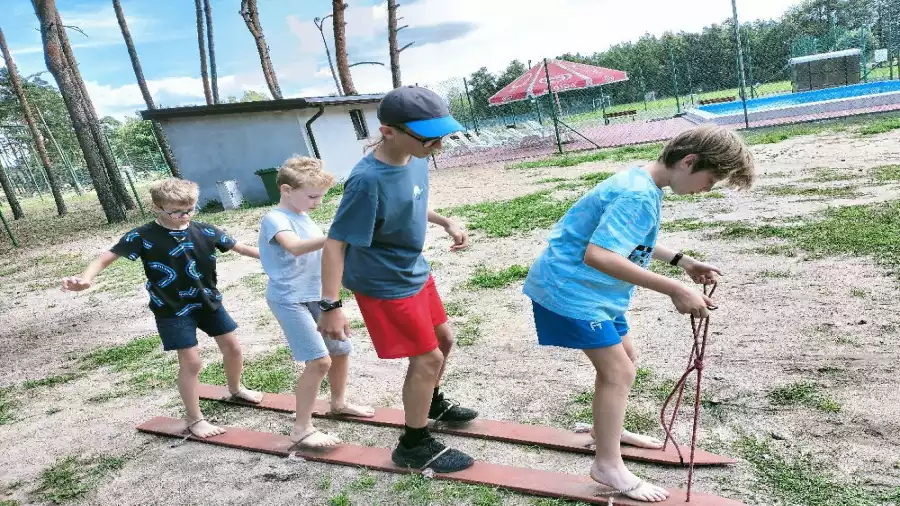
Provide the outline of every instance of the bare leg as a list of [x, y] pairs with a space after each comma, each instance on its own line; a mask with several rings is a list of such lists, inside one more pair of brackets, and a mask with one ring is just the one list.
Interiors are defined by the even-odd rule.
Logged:
[[368, 406], [358, 406], [346, 403], [346, 394], [348, 382], [350, 355], [333, 355], [331, 358], [331, 367], [328, 372], [329, 383], [331, 395], [331, 399], [330, 403], [332, 412], [337, 413], [354, 416], [369, 417], [374, 416], [374, 409]]
[[262, 394], [245, 388], [241, 385], [241, 377], [243, 369], [243, 358], [241, 348], [235, 333], [231, 332], [214, 338], [218, 345], [223, 356], [223, 363], [229, 391], [232, 395], [241, 399], [254, 403], [259, 403], [262, 398]]
[[449, 355], [455, 342], [455, 340], [451, 329], [448, 322], [442, 324], [435, 327], [435, 332], [437, 336], [438, 346], [444, 358], [434, 387], [438, 387], [445, 371]]
[[427, 427], [429, 411], [435, 385], [444, 361], [444, 357], [440, 349], [435, 349], [424, 354], [409, 358], [409, 365], [403, 388], [403, 401], [405, 413], [405, 422], [408, 427], [415, 428]]
[[225, 433], [224, 429], [213, 425], [204, 420], [199, 404], [199, 375], [203, 367], [199, 354], [199, 348], [195, 346], [191, 348], [177, 350], [179, 363], [178, 384], [178, 389], [185, 407], [190, 431], [195, 436], [203, 438]]
[[596, 455], [590, 474], [595, 481], [614, 488], [633, 499], [654, 502], [661, 501], [668, 497], [668, 492], [663, 489], [644, 482], [638, 478], [626, 468], [621, 456], [620, 444], [628, 395], [630, 387], [634, 380], [635, 368], [627, 354], [623, 345], [619, 344], [609, 347], [584, 350], [597, 371], [593, 404], [594, 424], [594, 432], [596, 436]]
[[340, 442], [338, 438], [323, 433], [317, 432], [312, 423], [312, 413], [320, 384], [328, 372], [331, 366], [331, 358], [327, 356], [306, 362], [305, 367], [299, 378], [295, 389], [296, 417], [290, 438], [295, 442], [302, 441], [303, 445], [314, 447], [332, 446]]

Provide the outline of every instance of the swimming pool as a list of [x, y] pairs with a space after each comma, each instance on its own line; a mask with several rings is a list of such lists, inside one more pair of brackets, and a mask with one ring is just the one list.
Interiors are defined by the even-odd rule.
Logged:
[[[863, 108], [895, 104], [900, 106], [900, 81], [878, 81], [811, 91], [801, 92], [747, 100], [747, 113], [751, 121], [766, 120]], [[700, 106], [686, 113], [701, 122], [709, 121], [720, 124], [731, 124], [745, 121], [743, 103], [738, 101]]]

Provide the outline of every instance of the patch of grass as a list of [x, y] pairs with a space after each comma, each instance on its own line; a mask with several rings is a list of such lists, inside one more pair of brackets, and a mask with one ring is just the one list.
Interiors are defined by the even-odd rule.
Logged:
[[171, 386], [177, 378], [178, 364], [176, 358], [167, 355], [163, 352], [158, 335], [135, 339], [122, 345], [101, 348], [91, 352], [80, 359], [80, 367], [84, 370], [96, 369], [102, 367], [108, 367], [114, 372], [126, 372], [128, 377], [119, 383], [117, 389], [94, 397], [93, 401], [102, 401], [130, 394], [144, 394], [156, 388]]
[[820, 123], [818, 124], [796, 124], [792, 125], [768, 128], [744, 133], [745, 142], [749, 145], [770, 144], [775, 144], [796, 136], [819, 134], [827, 131], [842, 130], [842, 126], [825, 123]]
[[365, 321], [361, 318], [355, 318], [350, 320], [350, 326], [351, 330], [364, 329], [366, 328]]
[[635, 160], [656, 160], [659, 156], [663, 146], [659, 143], [634, 146], [627, 146], [584, 153], [562, 155], [530, 161], [514, 163], [507, 165], [507, 169], [528, 169], [544, 167], [567, 167], [589, 162], [608, 161], [614, 161], [619, 162]]
[[823, 183], [839, 181], [844, 181], [850, 179], [858, 178], [858, 175], [831, 168], [819, 168], [814, 170], [814, 175], [806, 178], [800, 179], [799, 182], [816, 183]]
[[460, 325], [458, 327], [456, 331], [456, 341], [459, 346], [470, 346], [475, 344], [482, 336], [481, 324], [483, 323], [483, 319], [477, 315], [471, 315]]
[[110, 265], [97, 280], [99, 282], [96, 288], [96, 292], [108, 292], [118, 296], [131, 296], [139, 287], [143, 288], [146, 278], [141, 261], [132, 261], [125, 258], [121, 258]]
[[348, 484], [346, 487], [348, 490], [355, 491], [369, 490], [375, 487], [377, 480], [375, 476], [366, 472], [356, 479]]
[[712, 221], [705, 221], [689, 218], [684, 218], [663, 222], [660, 227], [662, 231], [672, 232], [693, 231], [703, 230], [723, 226], [723, 223]]
[[12, 388], [0, 388], [0, 426], [10, 424], [16, 421], [14, 414], [15, 409], [18, 407], [18, 401], [12, 397]]
[[498, 506], [503, 504], [506, 497], [511, 494], [503, 490], [485, 486], [456, 483], [448, 483], [426, 478], [419, 474], [413, 473], [402, 477], [393, 484], [392, 491], [399, 496], [397, 504], [412, 506], [421, 506], [438, 504], [457, 506], [463, 504], [469, 504], [475, 506]]
[[852, 297], [862, 298], [866, 298], [870, 295], [867, 291], [860, 289], [855, 289], [851, 290], [851, 292]]
[[245, 287], [255, 294], [261, 297], [265, 295], [268, 280], [268, 276], [263, 272], [253, 272], [255, 273], [248, 274], [242, 277], [239, 282], [240, 285]]
[[776, 388], [769, 395], [770, 401], [775, 405], [782, 406], [795, 405], [813, 408], [824, 412], [835, 413], [840, 411], [840, 407], [837, 402], [821, 392], [818, 386], [810, 382], [799, 382]]
[[567, 180], [566, 178], [558, 177], [551, 177], [549, 178], [544, 178], [539, 180], [535, 182], [537, 184], [556, 183], [568, 181]]
[[[242, 382], [248, 389], [276, 393], [285, 392], [294, 388], [297, 378], [294, 361], [289, 349], [282, 345], [274, 351], [263, 356], [245, 361]], [[221, 385], [226, 385], [226, 380], [223, 362], [219, 361], [208, 366], [200, 373], [200, 382]]]
[[444, 304], [445, 313], [450, 317], [459, 317], [463, 316], [467, 314], [467, 310], [466, 308], [470, 303], [466, 301], [445, 301]]
[[589, 506], [589, 504], [584, 502], [576, 501], [571, 501], [562, 499], [548, 498], [540, 498], [536, 499], [532, 499], [529, 506]]
[[126, 458], [99, 455], [88, 458], [83, 458], [79, 456], [68, 456], [59, 460], [41, 473], [39, 487], [32, 493], [37, 499], [55, 504], [60, 504], [79, 499], [96, 487], [107, 475], [122, 468], [126, 462]]
[[3, 499], [5, 500], [0, 500], [0, 506], [21, 506], [21, 504], [18, 500], [8, 499]]
[[412, 506], [427, 505], [432, 503], [439, 496], [433, 485], [433, 480], [428, 479], [417, 473], [411, 473], [402, 477], [393, 484], [392, 491], [402, 496], [405, 500], [400, 503]]
[[[650, 433], [658, 428], [658, 420], [655, 414], [645, 408], [635, 405], [635, 403], [629, 403], [626, 409], [624, 427], [627, 430], [638, 433]], [[591, 424], [593, 423], [592, 405], [593, 399], [593, 391], [585, 391], [575, 396], [571, 401], [565, 417], [567, 425], [571, 425], [577, 422]]]
[[477, 267], [469, 283], [472, 287], [488, 289], [497, 288], [503, 288], [527, 277], [529, 271], [528, 267], [520, 265], [513, 265], [505, 269], [499, 270], [493, 270], [483, 266]]
[[816, 255], [829, 256], [846, 254], [872, 257], [878, 262], [896, 271], [900, 264], [900, 200], [886, 203], [838, 207], [825, 210], [814, 219], [787, 226], [773, 226], [769, 225], [753, 226], [741, 223], [736, 223], [719, 234], [724, 238], [775, 238], [789, 241], [797, 248]]
[[871, 173], [875, 180], [883, 182], [900, 181], [900, 165], [886, 165], [873, 168]]
[[354, 297], [353, 293], [349, 290], [342, 286], [339, 292], [339, 296], [341, 300], [346, 300], [353, 299]]
[[893, 130], [900, 129], [900, 117], [884, 117], [874, 121], [862, 127], [857, 130], [859, 135], [866, 136], [886, 133]]
[[58, 375], [36, 380], [29, 380], [22, 383], [22, 388], [27, 389], [33, 389], [43, 387], [52, 387], [58, 385], [67, 383], [79, 378], [81, 376], [76, 374], [66, 373], [67, 374]]
[[857, 483], [835, 477], [826, 471], [822, 463], [814, 461], [811, 455], [786, 456], [772, 447], [771, 440], [757, 438], [753, 436], [742, 436], [734, 444], [734, 448], [744, 460], [751, 464], [761, 484], [785, 503], [798, 506], [882, 506], [900, 497], [900, 487], [893, 490], [875, 491], [864, 487]]
[[543, 191], [503, 201], [493, 201], [476, 204], [461, 206], [447, 210], [442, 210], [444, 214], [448, 214], [465, 217], [468, 221], [468, 230], [481, 230], [491, 237], [508, 237], [516, 233], [528, 232], [533, 230], [549, 228], [560, 219], [575, 201], [574, 199], [562, 200], [557, 200], [551, 197], [549, 191]]
[[783, 279], [792, 277], [793, 275], [790, 271], [776, 270], [765, 270], [758, 273], [758, 277], [769, 279]]
[[328, 506], [352, 506], [350, 499], [346, 492], [342, 492], [336, 496], [329, 499], [327, 503]]
[[768, 245], [748, 249], [746, 252], [751, 253], [774, 256], [778, 256], [795, 257], [797, 254], [795, 249], [788, 245]]
[[711, 191], [709, 192], [705, 192], [694, 194], [678, 195], [671, 192], [666, 192], [664, 196], [664, 201], [679, 202], [695, 202], [712, 199], [722, 199], [726, 197], [725, 194], [720, 191]]
[[330, 388], [330, 384], [327, 376], [322, 379], [322, 381], [320, 384], [319, 393], [325, 395], [323, 394], [327, 394]]
[[770, 188], [768, 191], [771, 195], [780, 196], [822, 197], [835, 198], [847, 198], [861, 195], [856, 186], [826, 187], [809, 187], [805, 188], [789, 185]]

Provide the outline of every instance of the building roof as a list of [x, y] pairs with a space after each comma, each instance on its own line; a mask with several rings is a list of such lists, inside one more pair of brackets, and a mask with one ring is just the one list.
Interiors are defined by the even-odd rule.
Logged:
[[852, 49], [825, 53], [821, 53], [807, 56], [791, 58], [788, 63], [791, 65], [829, 59], [840, 58], [849, 56], [853, 56], [861, 54], [860, 49], [856, 48]]
[[372, 94], [368, 95], [311, 97], [294, 98], [275, 100], [229, 103], [210, 105], [189, 106], [140, 111], [141, 118], [159, 120], [184, 117], [194, 117], [229, 114], [306, 109], [311, 108], [350, 105], [372, 104], [379, 103], [384, 95], [380, 94]]

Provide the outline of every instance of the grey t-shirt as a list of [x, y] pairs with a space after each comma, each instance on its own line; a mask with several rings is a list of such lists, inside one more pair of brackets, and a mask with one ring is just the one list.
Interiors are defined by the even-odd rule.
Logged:
[[377, 160], [372, 152], [366, 156], [354, 167], [345, 183], [342, 200], [328, 234], [330, 238], [348, 243], [342, 285], [351, 290], [377, 299], [399, 299], [414, 295], [421, 290], [429, 276], [430, 268], [422, 253], [426, 237], [428, 205], [428, 160], [412, 157], [406, 166], [391, 166]]
[[323, 237], [322, 231], [306, 213], [297, 213], [281, 208], [273, 208], [261, 220], [258, 243], [261, 264], [269, 279], [266, 291], [266, 298], [273, 302], [287, 304], [302, 302], [312, 302], [321, 300], [321, 249], [298, 256], [293, 255], [277, 242], [275, 235], [282, 231], [292, 231], [301, 239], [305, 240]]

